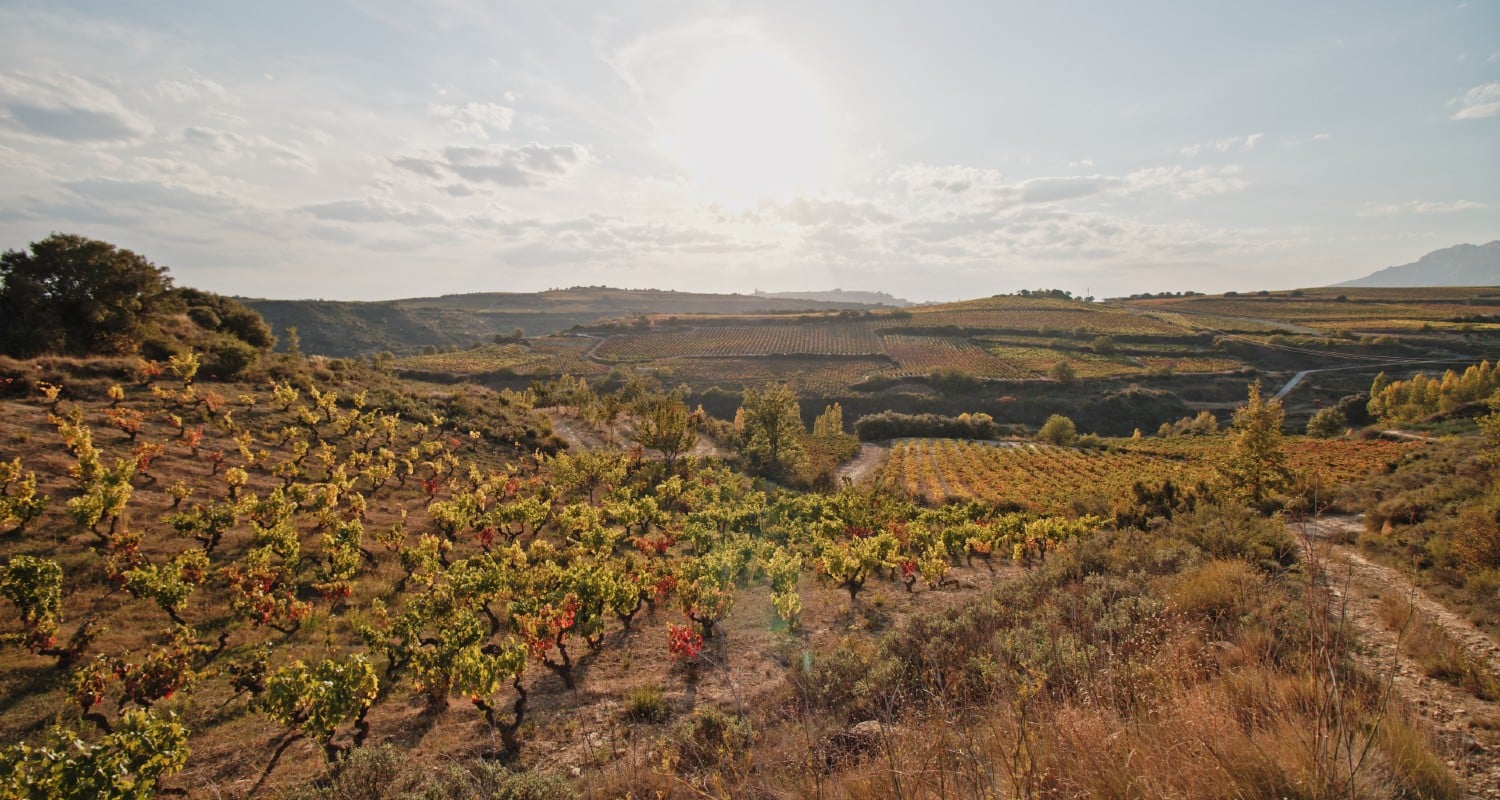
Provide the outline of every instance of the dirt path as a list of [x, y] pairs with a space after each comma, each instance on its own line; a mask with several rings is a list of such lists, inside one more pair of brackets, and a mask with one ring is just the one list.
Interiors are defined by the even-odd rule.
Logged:
[[566, 414], [563, 410], [556, 408], [540, 409], [541, 414], [548, 419], [554, 432], [568, 444], [570, 448], [585, 449], [601, 449], [608, 446], [590, 424]]
[[1481, 700], [1464, 689], [1426, 676], [1421, 666], [1400, 650], [1398, 635], [1383, 624], [1378, 610], [1382, 597], [1392, 594], [1411, 601], [1413, 608], [1463, 646], [1467, 659], [1485, 665], [1492, 674], [1500, 675], [1500, 644], [1417, 588], [1401, 572], [1369, 561], [1351, 548], [1329, 542], [1326, 537], [1333, 532], [1360, 528], [1358, 517], [1330, 517], [1309, 525], [1308, 534], [1312, 549], [1324, 559], [1326, 572], [1337, 596], [1347, 598], [1347, 614], [1365, 648], [1361, 658], [1372, 674], [1389, 676], [1395, 663], [1394, 691], [1422, 714], [1439, 734], [1451, 766], [1472, 798], [1500, 798], [1500, 703]]
[[888, 458], [891, 450], [889, 445], [869, 443], [861, 443], [859, 453], [853, 458], [841, 465], [835, 474], [841, 484], [846, 479], [855, 484], [860, 484], [872, 479]]

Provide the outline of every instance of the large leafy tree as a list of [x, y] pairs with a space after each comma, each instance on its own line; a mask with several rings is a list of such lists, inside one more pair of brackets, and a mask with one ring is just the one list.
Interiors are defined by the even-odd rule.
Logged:
[[801, 438], [806, 434], [795, 392], [787, 384], [771, 384], [759, 389], [749, 389], [745, 392], [741, 418], [743, 426], [743, 454], [752, 468], [766, 475], [779, 478], [790, 474], [807, 461], [807, 454]]
[[107, 243], [71, 234], [54, 234], [30, 245], [29, 251], [10, 250], [0, 256], [0, 350], [10, 355], [29, 356], [44, 352], [101, 353], [129, 352], [138, 344], [144, 320], [166, 296], [171, 284], [165, 270], [132, 252]]
[[1284, 411], [1280, 400], [1266, 400], [1262, 397], [1260, 383], [1250, 384], [1247, 403], [1234, 413], [1229, 452], [1218, 466], [1218, 470], [1230, 493], [1254, 506], [1258, 506], [1272, 493], [1286, 487], [1291, 479], [1282, 447]]

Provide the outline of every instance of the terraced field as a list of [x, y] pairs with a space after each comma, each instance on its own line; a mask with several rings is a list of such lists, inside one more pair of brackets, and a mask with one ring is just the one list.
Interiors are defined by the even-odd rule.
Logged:
[[706, 326], [683, 331], [615, 335], [603, 342], [593, 353], [596, 358], [615, 363], [643, 362], [667, 358], [696, 357], [739, 357], [797, 355], [847, 356], [879, 355], [883, 353], [879, 338], [868, 324], [861, 322], [841, 322], [829, 324], [775, 324], [736, 326]]
[[1334, 287], [1255, 295], [1149, 299], [1130, 301], [1130, 305], [1144, 310], [1148, 309], [1165, 320], [1181, 319], [1186, 324], [1196, 323], [1231, 331], [1200, 315], [1218, 315], [1221, 322], [1231, 322], [1230, 318], [1273, 320], [1328, 331], [1343, 329], [1362, 331], [1410, 330], [1424, 328], [1449, 329], [1468, 324], [1474, 329], [1491, 329], [1499, 327], [1489, 320], [1500, 318], [1500, 291], [1490, 288], [1378, 289], [1355, 289]]
[[903, 376], [926, 375], [938, 369], [957, 369], [978, 377], [1012, 379], [1026, 377], [1012, 365], [965, 339], [954, 337], [887, 335], [882, 337], [886, 353], [899, 365], [892, 373]]
[[867, 377], [890, 369], [892, 363], [884, 357], [851, 357], [837, 358], [796, 356], [792, 357], [719, 358], [715, 357], [672, 358], [653, 361], [643, 367], [675, 382], [681, 381], [700, 386], [717, 386], [727, 389], [761, 385], [770, 382], [788, 382], [800, 393], [831, 393], [844, 390]]

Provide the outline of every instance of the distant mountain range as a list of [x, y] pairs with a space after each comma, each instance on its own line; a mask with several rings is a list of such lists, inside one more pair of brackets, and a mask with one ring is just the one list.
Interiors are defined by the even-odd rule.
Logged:
[[1500, 286], [1500, 239], [1483, 245], [1462, 244], [1428, 253], [1416, 262], [1382, 269], [1367, 276], [1334, 285], [1353, 287], [1425, 287], [1448, 286]]
[[885, 292], [867, 291], [846, 291], [838, 288], [827, 291], [788, 292], [763, 292], [757, 291], [753, 294], [758, 297], [841, 303], [854, 303], [877, 306], [907, 307], [913, 305], [910, 301], [896, 297]]

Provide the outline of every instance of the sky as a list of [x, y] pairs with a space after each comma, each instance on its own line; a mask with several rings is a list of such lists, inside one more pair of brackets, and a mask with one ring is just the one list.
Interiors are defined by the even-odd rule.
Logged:
[[230, 2], [1, 2], [0, 27], [10, 32], [0, 55], [0, 248], [19, 249], [54, 232], [75, 233], [125, 246], [167, 268], [178, 284], [256, 298], [374, 299], [595, 285], [688, 291], [879, 290], [919, 302], [1052, 287], [1102, 297], [1140, 292], [1254, 290], [1325, 285], [1414, 260], [1435, 248], [1500, 239], [1500, 0], [1453, 2], [1001, 2], [508, 2], [379, 0]]

